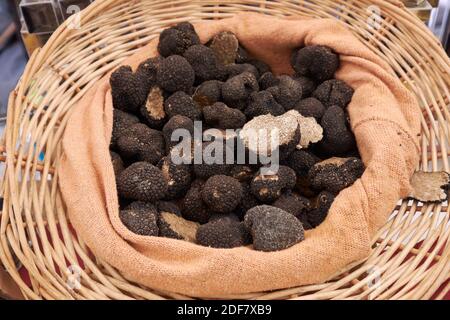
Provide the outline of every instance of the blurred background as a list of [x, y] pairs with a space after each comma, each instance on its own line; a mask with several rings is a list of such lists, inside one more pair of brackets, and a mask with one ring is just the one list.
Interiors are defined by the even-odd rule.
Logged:
[[[0, 0], [0, 130], [5, 120], [7, 109], [7, 103], [9, 92], [13, 90], [23, 71], [29, 56], [37, 48], [44, 45], [53, 32], [64, 20], [88, 6], [94, 0]], [[447, 52], [450, 53], [450, 0], [402, 0], [411, 12], [417, 15], [433, 32], [439, 38]]]

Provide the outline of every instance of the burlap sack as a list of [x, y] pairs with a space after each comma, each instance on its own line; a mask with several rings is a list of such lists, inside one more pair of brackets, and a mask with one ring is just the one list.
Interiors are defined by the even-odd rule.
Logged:
[[[318, 228], [307, 232], [304, 241], [288, 249], [277, 252], [259, 252], [247, 247], [228, 249], [213, 249], [178, 240], [164, 238], [137, 236], [123, 226], [118, 216], [118, 203], [114, 174], [108, 150], [112, 126], [112, 105], [108, 74], [92, 88], [75, 108], [67, 126], [63, 140], [64, 155], [58, 169], [62, 191], [73, 226], [95, 255], [117, 268], [129, 279], [153, 288], [202, 297], [262, 291], [323, 282], [348, 265], [369, 255], [371, 238], [383, 224], [399, 199], [406, 196], [410, 188], [409, 180], [418, 162], [419, 108], [414, 98], [391, 73], [389, 66], [369, 50], [341, 25], [331, 20], [288, 20], [253, 14], [243, 14], [230, 19], [199, 23], [195, 26], [203, 43], [222, 30], [234, 32], [251, 54], [268, 63], [276, 73], [293, 73], [288, 63], [292, 49], [304, 45], [320, 44], [329, 46], [341, 55], [341, 67], [335, 76], [356, 89], [352, 101], [348, 107], [351, 123], [363, 161], [367, 168], [361, 179], [340, 193], [334, 202], [327, 218]], [[156, 54], [157, 39], [124, 62], [135, 67], [143, 60]]]

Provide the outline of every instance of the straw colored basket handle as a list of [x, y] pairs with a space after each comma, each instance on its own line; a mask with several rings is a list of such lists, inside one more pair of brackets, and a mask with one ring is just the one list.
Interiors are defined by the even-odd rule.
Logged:
[[[243, 10], [278, 16], [295, 15], [338, 19], [374, 52], [391, 66], [394, 74], [415, 94], [422, 108], [421, 161], [419, 169], [427, 171], [450, 171], [448, 161], [450, 85], [450, 60], [429, 30], [398, 1], [369, 0], [349, 1], [342, 0], [274, 1], [253, 0], [249, 1], [140, 1], [98, 0], [78, 16], [74, 16], [56, 31], [45, 46], [33, 54], [19, 84], [10, 96], [5, 134], [1, 142], [1, 158], [6, 164], [2, 189], [4, 204], [0, 219], [0, 260], [27, 299], [55, 299], [188, 298], [171, 292], [159, 292], [127, 281], [118, 271], [92, 255], [70, 226], [58, 184], [58, 165], [62, 156], [60, 142], [73, 107], [96, 81], [119, 65], [127, 57], [159, 34], [162, 29], [171, 24], [186, 20], [223, 19]], [[340, 271], [333, 280], [325, 283], [287, 289], [269, 293], [263, 292], [222, 298], [312, 298], [319, 299], [342, 298], [367, 299], [442, 298], [449, 289], [450, 256], [449, 208], [439, 203], [422, 204], [416, 201], [401, 201], [389, 220], [373, 239], [373, 252], [369, 258]], [[28, 273], [30, 281], [23, 280], [24, 268]], [[21, 272], [15, 267], [18, 260], [23, 267]], [[443, 285], [442, 293], [434, 294]]]

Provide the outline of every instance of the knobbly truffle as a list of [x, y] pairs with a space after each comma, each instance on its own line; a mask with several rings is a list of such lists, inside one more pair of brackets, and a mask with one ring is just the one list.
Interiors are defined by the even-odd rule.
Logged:
[[249, 229], [253, 239], [253, 246], [255, 250], [264, 251], [276, 251], [285, 249], [298, 243], [304, 239], [304, 230], [301, 222], [293, 215], [281, 209], [272, 206], [264, 205], [253, 207], [248, 211], [244, 218], [244, 224]]
[[161, 199], [166, 195], [167, 189], [167, 184], [161, 171], [155, 166], [146, 162], [135, 162], [120, 173], [116, 180], [119, 196], [127, 199], [151, 202]]
[[181, 210], [179, 206], [176, 202], [172, 201], [157, 201], [156, 204], [156, 208], [157, 206], [158, 213], [166, 212], [171, 213], [176, 215], [181, 216]]
[[313, 92], [316, 88], [316, 84], [313, 79], [303, 76], [295, 74], [294, 76], [295, 80], [299, 82], [302, 86], [303, 98], [309, 97]]
[[159, 214], [158, 224], [159, 232], [159, 236], [169, 238], [185, 240], [190, 242], [194, 242], [196, 238], [196, 233], [198, 228], [201, 224], [191, 221], [189, 221], [178, 215], [168, 212], [163, 212]]
[[195, 74], [194, 70], [187, 60], [183, 57], [178, 55], [173, 55], [164, 59], [160, 64], [157, 73], [157, 82], [160, 87], [165, 90], [169, 92], [173, 92], [180, 91], [190, 92], [194, 83], [195, 79]]
[[276, 116], [282, 115], [286, 110], [276, 101], [271, 93], [266, 90], [262, 91], [251, 93], [248, 105], [245, 109], [244, 112], [248, 120], [258, 116], [269, 114]]
[[227, 105], [227, 106], [239, 109], [243, 109], [244, 108], [251, 93], [255, 92], [259, 90], [258, 82], [253, 74], [249, 72], [244, 72], [227, 80], [222, 86], [222, 94], [223, 100]]
[[202, 193], [201, 191], [205, 182], [201, 180], [196, 180], [192, 182], [192, 183], [190, 188], [183, 199], [182, 204], [182, 216], [186, 219], [193, 221], [198, 222], [202, 224], [208, 222], [210, 218], [211, 213], [202, 199]]
[[203, 115], [206, 123], [210, 126], [215, 128], [224, 129], [237, 129], [242, 127], [246, 123], [246, 118], [244, 114], [238, 109], [230, 108], [225, 104], [221, 102], [217, 102], [212, 105], [203, 107]]
[[278, 85], [268, 89], [272, 94], [275, 99], [285, 110], [289, 110], [295, 107], [302, 97], [302, 85], [297, 81], [291, 77], [287, 75], [283, 75], [278, 77], [279, 81]]
[[331, 79], [324, 82], [318, 86], [312, 95], [319, 100], [320, 100], [325, 107], [338, 106], [344, 108], [349, 104], [353, 96], [354, 90], [344, 82], [340, 80], [335, 79]]
[[323, 139], [317, 144], [317, 150], [321, 153], [328, 156], [339, 156], [345, 154], [355, 148], [356, 148], [356, 142], [352, 131], [347, 126], [347, 122], [346, 115], [343, 109], [337, 106], [331, 106], [326, 111], [321, 120], [321, 126], [323, 129]]
[[258, 205], [262, 204], [252, 193], [250, 184], [251, 180], [246, 182], [241, 182], [241, 184], [243, 191], [243, 197], [241, 202], [234, 211], [234, 213], [238, 216], [240, 220], [244, 220], [243, 219], [247, 211], [252, 208]]
[[323, 104], [317, 99], [313, 97], [309, 97], [301, 100], [295, 105], [294, 110], [298, 111], [302, 116], [307, 117], [313, 117], [318, 121], [320, 121], [326, 110]]
[[249, 233], [243, 223], [229, 219], [218, 219], [200, 226], [197, 231], [196, 238], [196, 242], [201, 245], [216, 248], [230, 248], [242, 246], [250, 244], [251, 240]]
[[199, 44], [200, 42], [199, 38], [195, 31], [194, 27], [188, 22], [183, 22], [181, 23], [169, 28], [162, 31], [159, 38], [158, 48], [158, 52], [164, 57], [172, 55], [182, 55], [190, 46]]
[[269, 71], [261, 75], [258, 81], [260, 89], [263, 90], [265, 90], [271, 87], [277, 86], [280, 82], [280, 79], [273, 74], [273, 73]]
[[142, 202], [133, 202], [127, 207], [119, 212], [119, 217], [123, 224], [132, 232], [139, 235], [148, 236], [158, 236], [159, 231], [157, 222], [157, 218], [158, 214], [153, 204]]
[[213, 50], [207, 46], [201, 45], [194, 45], [187, 49], [183, 55], [192, 67], [195, 73], [196, 83], [201, 83], [205, 81], [210, 80], [216, 79], [218, 72], [218, 68], [217, 64], [216, 57]]
[[222, 93], [221, 93], [223, 82], [216, 80], [209, 80], [211, 81], [206, 81], [199, 85], [196, 89], [193, 96], [193, 100], [199, 105], [203, 107], [209, 105], [219, 102], [222, 98]]
[[213, 37], [211, 42], [210, 47], [213, 51], [215, 55], [217, 62], [222, 65], [227, 65], [235, 62], [237, 54], [238, 54], [239, 44], [238, 40], [234, 34], [230, 32], [221, 32]]
[[121, 156], [132, 161], [145, 161], [156, 165], [163, 156], [165, 152], [165, 145], [164, 138], [161, 132], [150, 128], [144, 124], [138, 123], [130, 127], [124, 135], [120, 136], [117, 142], [117, 148]]
[[342, 190], [353, 184], [363, 173], [365, 168], [361, 160], [357, 158], [343, 158], [333, 157], [315, 164], [310, 170], [308, 174], [308, 177], [311, 182], [312, 187], [317, 190], [325, 190], [335, 194], [339, 193]]
[[310, 77], [320, 82], [333, 78], [334, 74], [339, 67], [339, 56], [333, 52], [330, 48], [323, 46], [317, 46], [307, 46], [296, 51], [292, 54], [291, 63], [293, 68], [298, 75]]
[[177, 115], [181, 115], [185, 116], [189, 118], [193, 121], [200, 120], [201, 116], [201, 109], [199, 105], [193, 100], [191, 96], [187, 95], [184, 91], [177, 91], [170, 96], [164, 103], [164, 108], [169, 118]]
[[307, 150], [294, 150], [289, 156], [287, 160], [288, 166], [292, 168], [296, 173], [298, 177], [306, 177], [310, 169], [317, 163], [321, 161], [319, 157]]
[[224, 75], [225, 76], [229, 79], [245, 72], [249, 72], [253, 74], [255, 76], [255, 80], [259, 78], [259, 73], [256, 67], [252, 65], [247, 63], [242, 63], [244, 64], [233, 64], [227, 65], [222, 68]]
[[124, 170], [124, 164], [119, 154], [116, 153], [112, 151], [110, 151], [110, 154], [114, 172], [116, 177], [117, 176]]
[[293, 215], [298, 218], [310, 209], [311, 205], [309, 199], [302, 196], [294, 192], [289, 191], [282, 194], [272, 205], [273, 206], [281, 209]]
[[252, 65], [257, 69], [259, 74], [261, 75], [267, 72], [271, 71], [270, 66], [264, 62], [260, 60], [256, 59], [251, 59], [246, 62]]
[[312, 206], [313, 208], [309, 211], [307, 215], [307, 219], [311, 227], [315, 228], [323, 222], [327, 216], [330, 208], [335, 198], [333, 194], [327, 191], [322, 191], [312, 202]]
[[236, 208], [242, 199], [243, 195], [243, 190], [239, 181], [231, 177], [223, 175], [216, 175], [209, 178], [204, 185], [202, 189], [202, 198], [209, 208], [213, 211], [221, 213], [229, 213]]
[[116, 148], [118, 139], [127, 133], [130, 127], [139, 122], [139, 118], [129, 113], [122, 111], [118, 109], [114, 108], [113, 111], [113, 120], [112, 133], [110, 145], [112, 148]]
[[251, 182], [251, 191], [254, 196], [259, 200], [265, 203], [269, 203], [274, 201], [279, 198], [279, 197], [283, 191], [289, 190], [294, 188], [296, 183], [296, 175], [294, 171], [290, 168], [286, 166], [280, 165], [277, 172], [273, 174], [262, 174], [260, 169]]
[[179, 198], [185, 195], [188, 190], [190, 186], [191, 180], [191, 166], [188, 164], [175, 164], [171, 161], [171, 157], [170, 156], [163, 158], [158, 166], [160, 168], [163, 175], [166, 181], [168, 186], [167, 191], [165, 198], [166, 200], [170, 200], [174, 199]]

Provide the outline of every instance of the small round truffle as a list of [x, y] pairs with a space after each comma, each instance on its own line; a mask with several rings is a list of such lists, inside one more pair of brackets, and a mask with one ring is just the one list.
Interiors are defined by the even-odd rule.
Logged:
[[193, 45], [187, 49], [183, 55], [190, 64], [194, 70], [196, 79], [196, 83], [201, 83], [205, 81], [216, 79], [218, 72], [216, 57], [213, 50], [207, 46], [201, 45]]
[[194, 83], [195, 79], [195, 74], [194, 70], [187, 60], [183, 57], [178, 55], [173, 55], [164, 59], [160, 64], [157, 73], [157, 82], [160, 87], [165, 90], [169, 92], [173, 92], [180, 91], [190, 92]]
[[264, 91], [255, 92], [251, 94], [247, 108], [243, 111], [246, 116], [248, 120], [258, 116], [269, 114], [276, 116], [282, 115], [286, 110], [276, 101], [271, 93], [266, 90], [262, 90]]
[[317, 81], [320, 82], [333, 78], [334, 74], [339, 67], [339, 56], [333, 52], [330, 48], [323, 46], [307, 46], [294, 52], [291, 58], [291, 65], [298, 75], [311, 77]]
[[321, 101], [325, 107], [338, 106], [344, 108], [349, 104], [353, 96], [354, 90], [344, 82], [340, 80], [332, 79], [333, 80], [328, 80], [319, 85], [313, 93], [313, 97], [314, 97]]
[[177, 91], [170, 96], [164, 103], [165, 111], [170, 118], [176, 115], [180, 115], [185, 116], [189, 118], [193, 121], [201, 119], [201, 109], [199, 105], [193, 100], [191, 96], [187, 95], [184, 91]]
[[295, 105], [294, 110], [298, 111], [302, 116], [307, 117], [313, 117], [318, 121], [320, 121], [326, 110], [322, 103], [317, 99], [313, 97], [309, 97], [301, 100]]
[[223, 175], [216, 175], [209, 178], [204, 185], [202, 191], [202, 197], [203, 201], [207, 204], [210, 209], [216, 212], [223, 213], [228, 213], [235, 209], [242, 199], [243, 195], [243, 190], [239, 181], [231, 177]]
[[222, 86], [222, 96], [225, 103], [230, 107], [241, 109], [245, 107], [250, 94], [259, 90], [258, 82], [253, 74], [249, 72], [244, 72], [227, 80]]
[[262, 74], [259, 79], [259, 86], [261, 90], [265, 90], [271, 87], [277, 86], [279, 84], [280, 80], [279, 78], [272, 74], [274, 73], [271, 72], [267, 72], [263, 74]]
[[167, 182], [168, 189], [165, 198], [166, 200], [170, 200], [182, 197], [186, 194], [190, 186], [191, 180], [191, 166], [187, 164], [174, 164], [169, 156], [162, 159], [159, 166], [163, 175]]
[[166, 57], [172, 55], [182, 55], [190, 46], [199, 44], [200, 42], [199, 38], [195, 31], [194, 27], [188, 22], [184, 22], [177, 25], [162, 31], [159, 38], [158, 50], [162, 57]]
[[205, 107], [203, 106], [211, 105], [218, 102], [222, 99], [222, 93], [221, 93], [223, 82], [216, 80], [209, 80], [211, 81], [206, 81], [199, 85], [196, 89], [193, 96], [193, 100], [199, 105]]
[[186, 219], [193, 221], [198, 222], [202, 224], [208, 222], [210, 218], [211, 214], [206, 205], [202, 199], [202, 190], [204, 183], [202, 180], [196, 180], [192, 182], [192, 183], [190, 188], [183, 199], [182, 204], [182, 216]]
[[312, 187], [317, 190], [325, 190], [335, 194], [339, 193], [342, 190], [353, 184], [363, 174], [365, 167], [361, 160], [357, 158], [342, 158], [334, 157], [317, 163], [309, 170], [308, 177], [311, 182]]
[[286, 75], [278, 76], [279, 81], [278, 85], [269, 89], [272, 94], [277, 102], [286, 110], [290, 110], [295, 107], [302, 97], [302, 85], [290, 76]]
[[264, 251], [277, 251], [285, 249], [298, 243], [304, 239], [304, 230], [301, 222], [293, 215], [281, 209], [272, 206], [262, 205], [253, 208], [248, 211], [244, 218], [244, 224], [249, 229], [253, 239], [253, 246], [255, 250]]
[[320, 158], [315, 155], [309, 151], [301, 149], [302, 150], [296, 150], [291, 153], [288, 158], [287, 161], [288, 166], [292, 168], [296, 173], [298, 177], [306, 177], [309, 171], [314, 165], [320, 161]]
[[312, 204], [313, 209], [309, 211], [307, 215], [309, 224], [314, 228], [321, 224], [327, 216], [330, 208], [335, 198], [333, 194], [327, 191], [322, 191], [314, 200]]
[[119, 212], [119, 217], [124, 225], [132, 232], [139, 235], [148, 236], [158, 236], [159, 231], [157, 223], [157, 218], [158, 214], [155, 207], [152, 204], [143, 202], [133, 202], [127, 207]]
[[200, 226], [197, 231], [196, 238], [196, 242], [201, 245], [216, 248], [233, 248], [250, 244], [251, 240], [249, 233], [243, 223], [229, 219], [218, 219]]
[[113, 120], [112, 133], [110, 145], [112, 148], [116, 148], [118, 139], [122, 136], [128, 133], [129, 128], [133, 125], [140, 122], [139, 121], [138, 117], [115, 108], [113, 110]]
[[146, 162], [135, 162], [124, 170], [116, 179], [119, 196], [127, 199], [151, 202], [161, 199], [166, 195], [167, 189], [167, 184], [161, 171], [155, 166]]
[[203, 107], [203, 115], [206, 123], [210, 126], [215, 128], [224, 129], [237, 129], [242, 127], [246, 123], [246, 118], [244, 114], [238, 109], [230, 108], [225, 104], [221, 102], [217, 102], [212, 105]]
[[251, 183], [251, 191], [254, 196], [259, 200], [265, 203], [269, 203], [274, 201], [279, 198], [283, 191], [293, 189], [296, 183], [296, 176], [294, 170], [286, 166], [280, 165], [277, 172], [272, 174], [261, 174], [261, 169], [253, 179]]
[[117, 142], [117, 148], [119, 153], [123, 158], [135, 161], [145, 161], [156, 165], [163, 156], [165, 152], [165, 145], [164, 138], [161, 132], [150, 128], [142, 123], [136, 123], [128, 129], [128, 132], [120, 137]]

